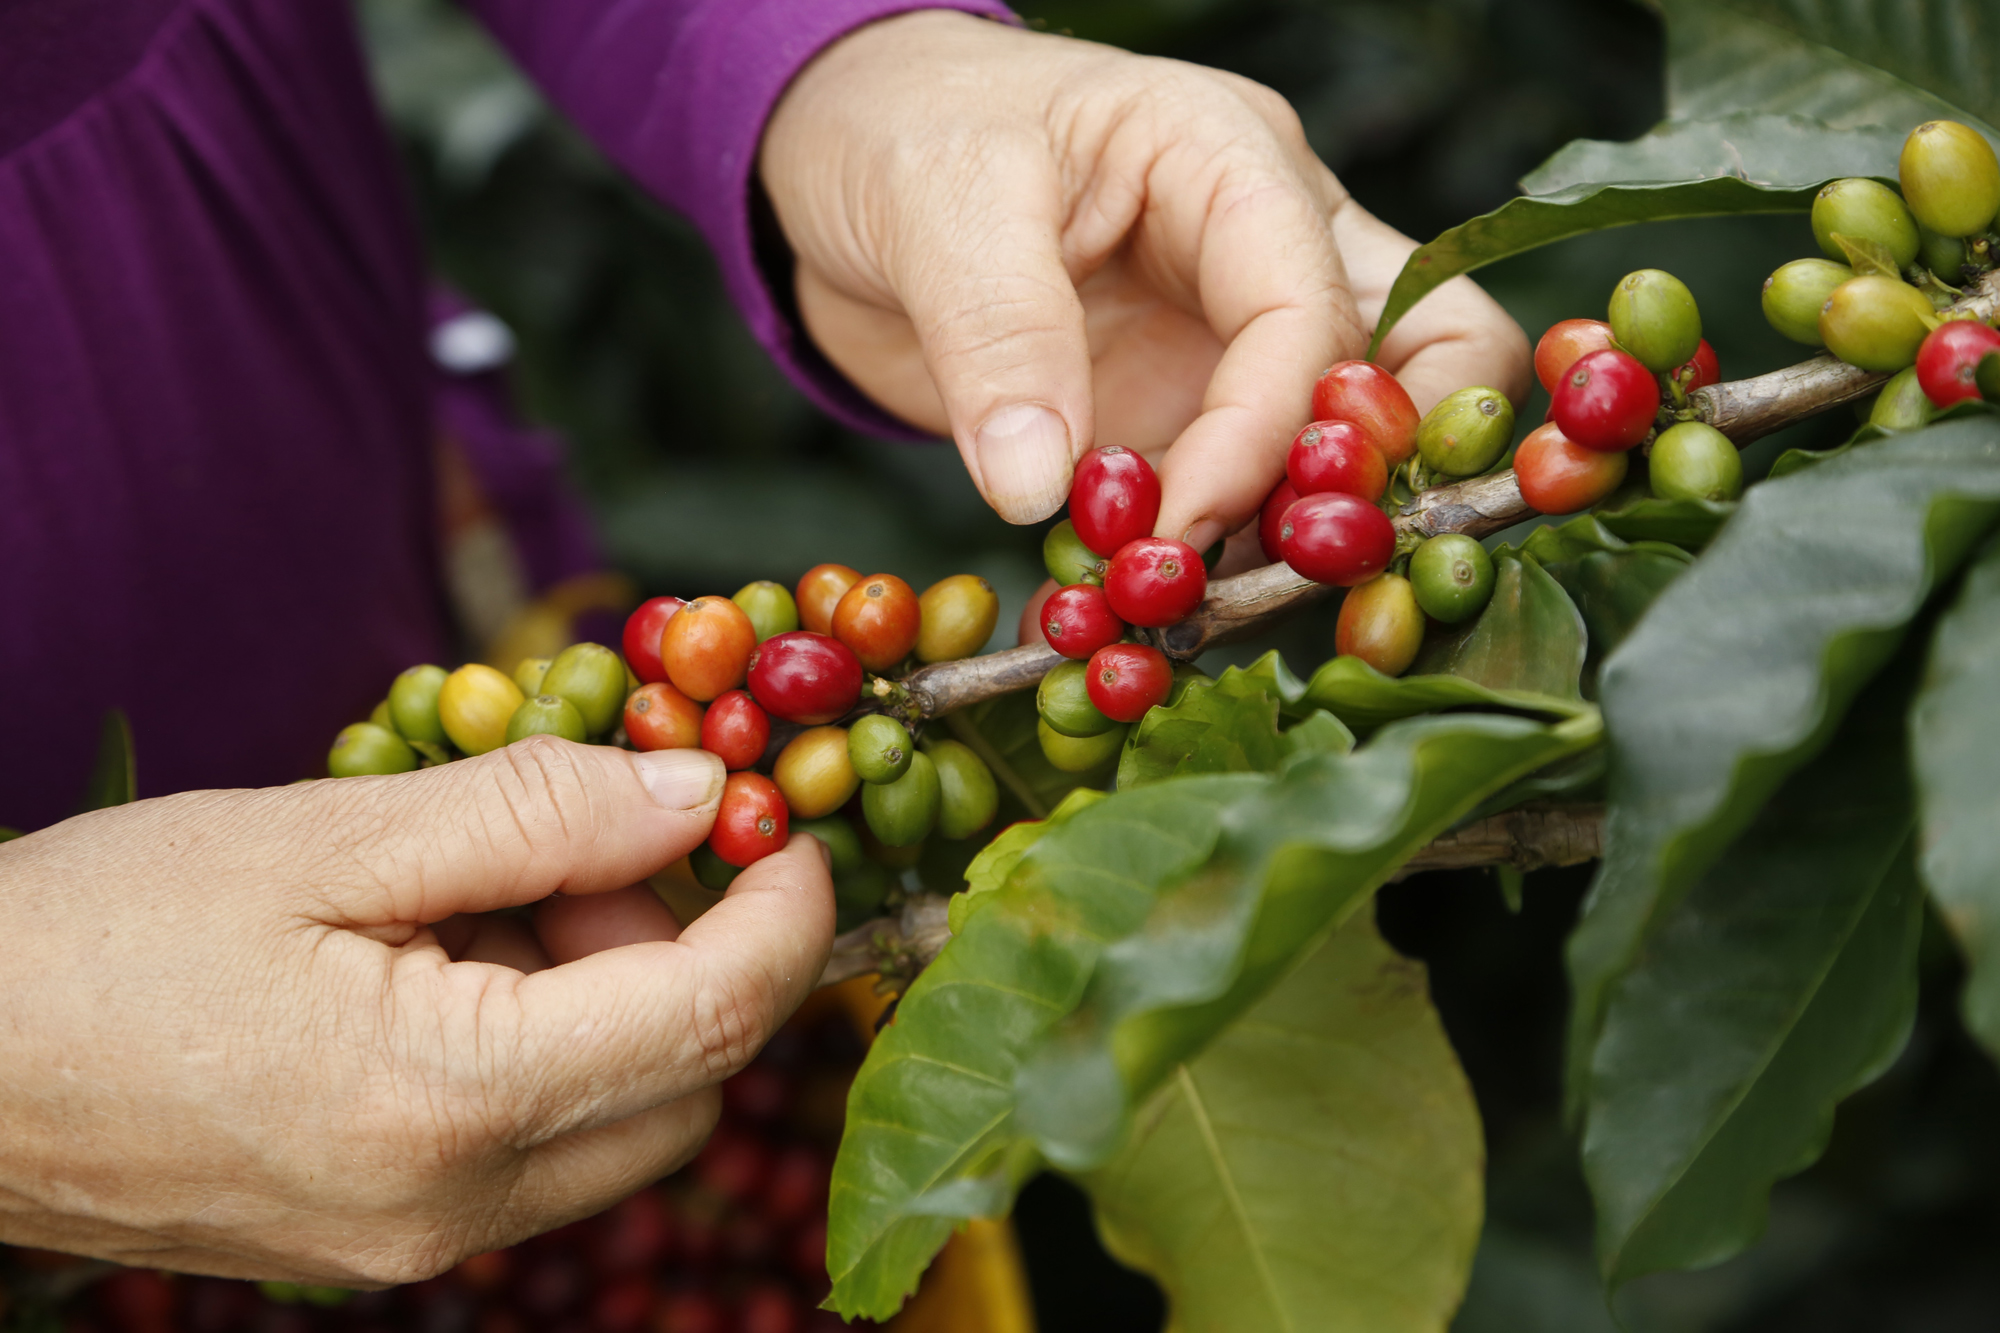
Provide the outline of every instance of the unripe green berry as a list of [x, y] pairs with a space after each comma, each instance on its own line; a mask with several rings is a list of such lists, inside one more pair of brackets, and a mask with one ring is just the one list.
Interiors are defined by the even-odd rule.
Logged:
[[562, 650], [552, 661], [542, 680], [540, 693], [569, 700], [580, 716], [587, 736], [605, 735], [619, 724], [626, 695], [627, 674], [622, 658], [610, 648], [596, 643], [577, 643]]
[[1962, 238], [1942, 236], [1920, 226], [1921, 240], [1919, 262], [1936, 277], [1948, 284], [1956, 285], [1963, 280], [1963, 271], [1967, 257], [1967, 248]]
[[1079, 583], [1101, 584], [1108, 560], [1089, 549], [1083, 542], [1070, 520], [1064, 519], [1053, 527], [1045, 537], [1042, 549], [1046, 570], [1059, 586], [1066, 587]]
[[831, 858], [831, 873], [837, 877], [850, 874], [861, 869], [865, 863], [863, 848], [858, 835], [848, 820], [838, 815], [832, 815], [809, 820], [792, 820], [789, 826], [791, 832], [811, 833], [828, 847]]
[[724, 860], [704, 842], [689, 854], [690, 865], [698, 882], [705, 888], [718, 893], [726, 891], [740, 870]]
[[525, 696], [531, 698], [543, 693], [542, 683], [553, 659], [529, 657], [522, 660], [514, 670], [512, 678]]
[[1811, 225], [1817, 243], [1829, 258], [1845, 262], [1847, 254], [1832, 238], [1836, 234], [1879, 243], [1892, 254], [1899, 269], [1913, 263], [1921, 246], [1915, 220], [1900, 196], [1879, 182], [1865, 178], [1849, 178], [1828, 183], [1817, 195], [1811, 208]]
[[412, 771], [418, 766], [418, 758], [414, 750], [398, 735], [373, 723], [364, 722], [350, 725], [338, 734], [328, 756], [328, 774], [333, 777], [394, 774]]
[[900, 721], [883, 714], [869, 714], [857, 720], [847, 733], [849, 760], [855, 772], [864, 782], [877, 784], [895, 781], [908, 771], [915, 748], [908, 730]]
[[1418, 447], [1426, 467], [1445, 476], [1465, 477], [1484, 473], [1505, 451], [1513, 435], [1514, 411], [1506, 396], [1493, 388], [1474, 386], [1451, 393], [1424, 416], [1418, 427]]
[[1037, 738], [1043, 753], [1053, 767], [1065, 773], [1084, 773], [1097, 768], [1116, 757], [1122, 748], [1128, 729], [1125, 725], [1118, 725], [1099, 736], [1075, 738], [1065, 736], [1051, 728], [1046, 719], [1037, 718]]
[[585, 741], [587, 733], [583, 716], [570, 700], [552, 694], [543, 694], [524, 701], [509, 718], [505, 734], [508, 745], [532, 735], [551, 735], [577, 742]]
[[1651, 489], [1659, 499], [1734, 500], [1742, 493], [1743, 475], [1740, 454], [1732, 441], [1714, 427], [1698, 422], [1682, 422], [1661, 433], [1652, 445], [1649, 457]]
[[887, 847], [907, 847], [921, 842], [937, 823], [941, 802], [941, 785], [936, 766], [928, 755], [918, 752], [912, 756], [907, 772], [893, 782], [864, 784], [862, 791], [863, 812], [871, 831]]
[[1608, 320], [1617, 343], [1655, 373], [1666, 374], [1687, 363], [1696, 354], [1703, 329], [1697, 304], [1687, 286], [1672, 275], [1654, 268], [1631, 272], [1615, 287], [1609, 302]]
[[377, 703], [367, 719], [369, 722], [393, 733], [397, 732], [386, 697]]
[[1793, 261], [1779, 267], [1765, 282], [1762, 295], [1762, 311], [1773, 328], [1792, 341], [1815, 347], [1824, 345], [1819, 330], [1819, 315], [1834, 290], [1854, 277], [1854, 271], [1846, 265], [1822, 259], [1813, 258]]
[[730, 598], [749, 617], [759, 643], [775, 635], [795, 631], [800, 627], [799, 613], [792, 592], [780, 584], [765, 579], [745, 585]]
[[1929, 298], [1900, 280], [1880, 275], [1863, 275], [1838, 287], [1823, 306], [1818, 327], [1825, 346], [1843, 361], [1869, 371], [1892, 372], [1913, 365], [1919, 347], [1936, 320]]
[[935, 766], [940, 786], [940, 803], [936, 831], [946, 839], [956, 840], [968, 837], [987, 826], [997, 814], [998, 798], [996, 779], [985, 763], [968, 745], [951, 739], [925, 740], [927, 754]]
[[1480, 612], [1491, 598], [1495, 577], [1491, 556], [1479, 542], [1465, 535], [1453, 533], [1434, 536], [1420, 545], [1410, 560], [1409, 576], [1416, 602], [1426, 615], [1447, 624], [1457, 624]]
[[1088, 666], [1084, 661], [1065, 661], [1046, 674], [1037, 690], [1037, 707], [1040, 718], [1063, 737], [1082, 738], [1102, 735], [1119, 725], [1100, 711], [1090, 699], [1087, 688]]
[[1898, 431], [1915, 429], [1928, 424], [1936, 410], [1918, 380], [1916, 368], [1911, 366], [1897, 373], [1883, 388], [1872, 405], [1868, 419], [1869, 423], [1885, 430]]
[[1899, 158], [1899, 178], [1908, 207], [1920, 224], [1943, 237], [1963, 238], [1983, 232], [2000, 212], [2000, 159], [1984, 136], [1957, 121], [1936, 120], [1918, 126], [1907, 138]]
[[388, 702], [396, 733], [407, 740], [442, 745], [446, 739], [438, 708], [439, 695], [448, 674], [441, 667], [427, 664], [408, 668], [397, 676], [390, 689]]

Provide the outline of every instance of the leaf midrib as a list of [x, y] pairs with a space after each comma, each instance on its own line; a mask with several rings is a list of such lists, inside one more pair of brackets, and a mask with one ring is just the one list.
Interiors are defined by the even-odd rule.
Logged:
[[1289, 1311], [1280, 1296], [1278, 1287], [1214, 1129], [1204, 1100], [1188, 1066], [1181, 1063], [1176, 1070], [1176, 1076], [1212, 1162], [1214, 1171], [1223, 1188], [1228, 1205], [1244, 1236], [1246, 1246], [1256, 1267], [1259, 1280], [1266, 1289], [1268, 1300], [1282, 1327], [1289, 1333], [1294, 1327]]

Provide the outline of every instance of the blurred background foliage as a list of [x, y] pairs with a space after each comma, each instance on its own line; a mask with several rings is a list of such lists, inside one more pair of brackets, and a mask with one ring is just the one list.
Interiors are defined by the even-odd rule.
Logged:
[[[920, 588], [949, 572], [977, 571], [1000, 588], [1006, 608], [994, 646], [1010, 645], [1015, 614], [1040, 577], [1039, 531], [1010, 528], [984, 508], [951, 449], [864, 439], [817, 414], [768, 362], [738, 320], [696, 231], [630, 185], [538, 98], [472, 20], [442, 0], [361, 0], [384, 102], [401, 141], [438, 272], [516, 330], [520, 408], [568, 437], [572, 477], [595, 511], [611, 560], [650, 592], [726, 592], [755, 577], [789, 580], [822, 559], [899, 573]], [[1571, 137], [1632, 138], [1660, 117], [1663, 37], [1651, 11], [1625, 0], [1030, 0], [1019, 7], [1036, 26], [1239, 71], [1279, 89], [1298, 107], [1313, 145], [1366, 207], [1418, 240], [1499, 205], [1522, 175]], [[1707, 1273], [1642, 1281], [1620, 1303], [1627, 1326], [1645, 1333], [1780, 1329], [1965, 1330], [1994, 1327], [2000, 1287], [1990, 1256], [2000, 1225], [2000, 1082], [1951, 1020], [1956, 962], [1943, 944], [1929, 950], [1926, 1009], [1898, 1070], [1843, 1109], [1830, 1154], [1775, 1195], [1771, 1237], [1745, 1257]], [[1382, 928], [1399, 947], [1429, 962], [1438, 1003], [1480, 1099], [1489, 1138], [1490, 1221], [1460, 1333], [1611, 1330], [1590, 1261], [1590, 1214], [1572, 1143], [1559, 1122], [1559, 1051], [1566, 998], [1560, 950], [1588, 876], [1581, 869], [1531, 877], [1525, 911], [1511, 916], [1485, 875], [1422, 876], [1383, 894]], [[1600, 314], [1612, 283], [1635, 266], [1665, 267], [1690, 282], [1728, 377], [1745, 377], [1799, 359], [1758, 313], [1760, 281], [1776, 264], [1814, 250], [1804, 218], [1753, 218], [1629, 228], [1533, 252], [1477, 275], [1534, 336], [1558, 318]], [[1048, 1178], [1024, 1194], [1019, 1214], [1043, 1332], [1159, 1328], [1158, 1295], [1097, 1251], [1079, 1195]], [[1297, 669], [1309, 669], [1331, 652], [1331, 607], [1301, 617], [1274, 639]], [[1834, 443], [1852, 423], [1829, 419], [1754, 449], [1752, 473], [1787, 443]], [[1540, 394], [1520, 416], [1525, 428], [1543, 417]]]

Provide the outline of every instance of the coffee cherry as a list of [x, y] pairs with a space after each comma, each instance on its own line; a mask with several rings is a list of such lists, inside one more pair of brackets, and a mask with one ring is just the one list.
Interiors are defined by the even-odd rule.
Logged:
[[1394, 556], [1396, 540], [1394, 526], [1379, 508], [1355, 497], [1332, 493], [1302, 498], [1287, 510], [1280, 527], [1280, 549], [1285, 561], [1295, 572], [1314, 581], [1339, 586], [1353, 586], [1381, 572]]
[[1286, 467], [1287, 479], [1299, 496], [1336, 491], [1354, 495], [1372, 503], [1379, 499], [1387, 485], [1387, 465], [1359, 427], [1344, 421], [1313, 422], [1301, 430], [1290, 447]]
[[712, 701], [704, 716], [700, 730], [700, 747], [718, 756], [729, 771], [751, 768], [761, 759], [770, 740], [771, 728], [769, 717], [747, 692], [732, 689]]
[[731, 598], [751, 620], [758, 642], [799, 628], [799, 618], [796, 603], [791, 592], [775, 581], [761, 580], [746, 585], [735, 593]]
[[1102, 713], [1090, 699], [1087, 682], [1088, 668], [1083, 661], [1065, 661], [1046, 674], [1037, 690], [1037, 711], [1042, 720], [1061, 735], [1074, 738], [1084, 738], [1101, 735], [1119, 725]]
[[614, 651], [598, 643], [578, 643], [565, 648], [553, 660], [541, 683], [541, 693], [565, 698], [575, 706], [583, 721], [587, 735], [595, 737], [607, 734], [617, 725], [626, 693], [625, 665]]
[[1832, 237], [1841, 234], [1853, 239], [1874, 241], [1889, 250], [1899, 270], [1913, 263], [1921, 246], [1915, 220], [1901, 197], [1879, 182], [1865, 178], [1849, 178], [1828, 183], [1817, 195], [1811, 208], [1811, 226], [1816, 240], [1827, 258], [1846, 263], [1847, 254]]
[[506, 743], [511, 744], [532, 735], [551, 735], [575, 742], [583, 742], [588, 734], [585, 721], [581, 713], [569, 699], [553, 694], [544, 694], [526, 700], [515, 710], [507, 725], [505, 736]]
[[[1479, 542], [1464, 534], [1450, 533], [1428, 538], [1411, 557], [1408, 580], [1416, 602], [1425, 614], [1445, 624], [1457, 624], [1479, 613], [1491, 598], [1495, 576], [1492, 559]], [[1623, 454], [1610, 456], [1623, 460]]]
[[689, 853], [689, 863], [697, 881], [704, 888], [717, 893], [725, 892], [740, 872], [739, 868], [724, 860], [707, 842]]
[[1837, 287], [1822, 309], [1819, 328], [1826, 347], [1841, 360], [1865, 370], [1891, 372], [1914, 364], [1918, 350], [1937, 318], [1928, 297], [1900, 280], [1882, 275], [1864, 275]]
[[1915, 370], [1924, 392], [1935, 405], [1942, 408], [1957, 402], [1981, 398], [1976, 378], [1979, 363], [1986, 356], [2000, 350], [2000, 332], [1977, 320], [1950, 320], [1941, 324], [1924, 339], [1917, 354]]
[[1405, 389], [1389, 372], [1371, 362], [1357, 360], [1338, 363], [1321, 373], [1313, 388], [1312, 417], [1315, 421], [1344, 420], [1359, 426], [1391, 469], [1406, 461], [1416, 448], [1416, 433], [1420, 415]]
[[1104, 591], [1112, 612], [1127, 623], [1147, 627], [1166, 627], [1184, 619], [1201, 601], [1206, 591], [1207, 571], [1199, 553], [1185, 543], [1168, 538], [1144, 537], [1126, 543], [1113, 557], [1105, 577]]
[[1062, 588], [1047, 598], [1042, 608], [1041, 625], [1048, 645], [1064, 657], [1080, 660], [1085, 659], [1104, 645], [1117, 641], [1124, 634], [1126, 626], [1113, 612], [1104, 589], [1087, 583]]
[[746, 675], [750, 692], [763, 707], [778, 718], [809, 725], [822, 725], [842, 716], [857, 704], [864, 680], [861, 664], [848, 646], [828, 636], [801, 630], [778, 635], [759, 645], [752, 655]]
[[1091, 772], [1114, 760], [1122, 749], [1128, 730], [1127, 726], [1116, 724], [1107, 732], [1092, 737], [1068, 737], [1052, 729], [1046, 719], [1037, 719], [1037, 739], [1044, 756], [1058, 771], [1074, 774]]
[[1426, 467], [1445, 476], [1466, 477], [1484, 473], [1501, 457], [1512, 437], [1515, 415], [1509, 400], [1495, 389], [1475, 386], [1450, 393], [1422, 418], [1418, 432], [1418, 446]]
[[666, 623], [686, 603], [680, 597], [662, 596], [646, 600], [627, 618], [621, 638], [622, 653], [632, 672], [643, 683], [651, 683], [668, 679], [660, 659], [661, 636]]
[[524, 698], [511, 678], [484, 664], [469, 664], [447, 675], [437, 695], [438, 716], [444, 731], [454, 745], [465, 754], [475, 756], [505, 745], [507, 724]]
[[1688, 392], [1719, 383], [1721, 379], [1719, 361], [1712, 347], [1705, 339], [1700, 339], [1694, 356], [1673, 371], [1673, 378]]
[[974, 574], [953, 575], [932, 585], [920, 596], [920, 626], [915, 649], [918, 660], [928, 663], [962, 659], [978, 653], [990, 639], [999, 617], [999, 598], [989, 582]]
[[386, 697], [376, 704], [371, 710], [367, 721], [396, 735], [393, 719], [390, 714], [388, 701]]
[[846, 818], [835, 815], [809, 819], [794, 819], [791, 824], [791, 831], [811, 834], [826, 845], [831, 855], [831, 873], [837, 877], [850, 875], [862, 869], [866, 863], [861, 842], [851, 823]]
[[792, 811], [802, 818], [816, 818], [836, 812], [852, 797], [860, 782], [849, 757], [847, 732], [840, 727], [822, 726], [803, 731], [782, 749], [773, 767], [773, 777]]
[[1109, 557], [1101, 556], [1086, 546], [1077, 534], [1073, 523], [1066, 518], [1055, 525], [1045, 537], [1042, 548], [1045, 567], [1049, 575], [1058, 585], [1065, 586], [1078, 583], [1101, 583]]
[[1568, 319], [1551, 326], [1544, 334], [1534, 350], [1534, 365], [1538, 380], [1551, 395], [1567, 370], [1584, 355], [1612, 347], [1613, 341], [1610, 326], [1602, 321], [1587, 319]]
[[1941, 236], [1919, 225], [1920, 243], [1919, 262], [1934, 275], [1949, 285], [1963, 282], [1968, 253], [1966, 244], [1963, 238]]
[[1943, 237], [1970, 237], [1985, 231], [2000, 211], [2000, 160], [1985, 137], [1964, 124], [1940, 119], [1920, 125], [1907, 137], [1899, 158], [1899, 182], [1911, 213], [1922, 226]]
[[640, 751], [679, 748], [696, 748], [700, 746], [704, 712], [702, 706], [682, 694], [667, 682], [653, 682], [642, 686], [628, 697], [624, 710], [624, 726], [631, 743]]
[[408, 668], [397, 676], [390, 689], [387, 702], [394, 731], [408, 741], [440, 745], [447, 739], [439, 714], [439, 696], [448, 674], [441, 667], [426, 664]]
[[921, 843], [936, 824], [941, 803], [941, 786], [936, 766], [930, 757], [920, 751], [912, 756], [910, 766], [903, 776], [890, 783], [868, 784], [862, 790], [863, 813], [869, 828], [881, 843], [890, 848], [909, 847]]
[[952, 739], [926, 740], [926, 752], [935, 767], [940, 787], [940, 802], [936, 830], [941, 837], [952, 840], [963, 840], [989, 825], [997, 813], [998, 796], [995, 778], [985, 762], [967, 745]]
[[753, 772], [739, 772], [728, 775], [707, 846], [723, 861], [741, 869], [783, 848], [787, 842], [789, 815], [785, 798], [775, 781]]
[[1765, 281], [1762, 294], [1762, 311], [1773, 328], [1792, 341], [1813, 347], [1824, 346], [1819, 330], [1819, 314], [1834, 290], [1854, 277], [1854, 271], [1846, 264], [1820, 259], [1800, 259], [1782, 265]]
[[1408, 669], [1421, 646], [1426, 621], [1407, 579], [1391, 573], [1384, 573], [1351, 589], [1343, 600], [1336, 623], [1335, 646], [1337, 654], [1356, 657], [1386, 676], [1398, 676]]
[[1566, 437], [1582, 447], [1611, 452], [1632, 448], [1643, 441], [1651, 429], [1660, 401], [1659, 387], [1653, 375], [1630, 354], [1615, 349], [1589, 354], [1572, 367], [1554, 394], [1552, 416]]
[[1160, 483], [1151, 465], [1140, 455], [1118, 446], [1108, 446], [1089, 451], [1076, 466], [1069, 499], [1069, 516], [1077, 534], [1090, 551], [1109, 557], [1133, 540], [1150, 535], [1158, 517], [1161, 495]]
[[834, 610], [841, 599], [850, 588], [861, 580], [860, 572], [844, 565], [829, 563], [814, 566], [797, 583], [795, 602], [802, 628], [815, 633], [831, 635]]
[[834, 610], [832, 635], [848, 646], [866, 669], [880, 673], [892, 669], [910, 655], [920, 632], [921, 609], [916, 593], [902, 580], [893, 575], [875, 574], [855, 584], [842, 597]]
[[1579, 512], [1610, 496], [1624, 480], [1628, 469], [1627, 454], [1587, 450], [1569, 440], [1552, 421], [1531, 432], [1516, 450], [1513, 466], [1524, 500], [1541, 513], [1559, 515]]
[[1616, 285], [1610, 298], [1608, 317], [1615, 341], [1655, 373], [1668, 373], [1693, 358], [1701, 338], [1701, 320], [1696, 302], [1684, 282], [1661, 270], [1645, 269], [1628, 274]]
[[1091, 702], [1106, 716], [1120, 723], [1136, 723], [1149, 709], [1167, 700], [1173, 681], [1172, 666], [1160, 651], [1145, 645], [1120, 643], [1106, 646], [1093, 655], [1088, 664], [1086, 683]]
[[748, 616], [731, 600], [716, 596], [703, 596], [688, 603], [668, 621], [663, 632], [661, 658], [670, 682], [683, 694], [703, 703], [744, 684], [750, 658], [757, 647], [755, 629]]
[[1920, 383], [1918, 367], [1913, 366], [1896, 373], [1883, 387], [1870, 408], [1868, 423], [1884, 430], [1897, 431], [1916, 429], [1929, 423], [1936, 410]]
[[525, 697], [532, 698], [542, 693], [542, 685], [553, 659], [542, 657], [538, 658], [524, 658], [513, 671], [512, 678]]
[[1659, 498], [1722, 501], [1735, 500], [1742, 492], [1743, 474], [1739, 452], [1731, 440], [1714, 427], [1698, 422], [1682, 422], [1660, 433], [1650, 452], [1650, 480], [1653, 494]]
[[878, 784], [895, 781], [908, 770], [915, 747], [909, 732], [901, 722], [884, 714], [869, 714], [857, 720], [847, 734], [850, 763], [862, 781]]
[[364, 722], [350, 725], [339, 732], [328, 755], [327, 767], [329, 776], [337, 778], [364, 775], [384, 775], [408, 772], [418, 768], [418, 756], [408, 743], [393, 732], [374, 723]]
[[1285, 511], [1301, 496], [1288, 480], [1280, 482], [1267, 498], [1261, 509], [1258, 529], [1260, 548], [1269, 563], [1279, 563], [1283, 558], [1279, 543], [1279, 534]]

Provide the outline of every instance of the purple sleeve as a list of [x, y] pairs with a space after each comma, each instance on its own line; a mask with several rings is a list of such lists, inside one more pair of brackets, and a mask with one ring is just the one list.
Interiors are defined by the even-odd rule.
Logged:
[[759, 263], [759, 236], [752, 205], [753, 176], [763, 124], [794, 75], [825, 46], [868, 22], [914, 10], [945, 7], [1013, 22], [1012, 12], [996, 0], [471, 0], [472, 6], [559, 107], [640, 184], [698, 224], [718, 257], [727, 288], [759, 341], [808, 396], [835, 416], [871, 434], [924, 438], [871, 403], [826, 361], [790, 316], [791, 294], [773, 292], [770, 272]]

